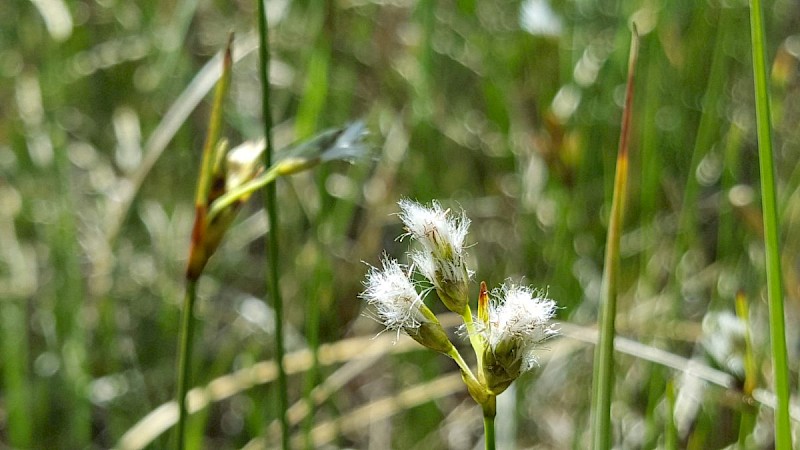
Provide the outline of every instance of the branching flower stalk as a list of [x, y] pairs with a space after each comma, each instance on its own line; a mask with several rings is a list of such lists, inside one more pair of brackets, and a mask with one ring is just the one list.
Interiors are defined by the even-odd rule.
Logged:
[[[465, 241], [470, 222], [464, 213], [455, 215], [435, 201], [427, 206], [408, 200], [401, 200], [399, 216], [408, 232], [399, 238], [409, 236], [422, 247], [409, 253], [410, 267], [386, 256], [382, 257], [381, 268], [371, 267], [364, 282], [365, 290], [360, 297], [375, 309], [374, 318], [385, 326], [386, 330], [406, 334], [424, 346], [452, 358], [458, 365], [470, 396], [483, 408], [486, 449], [495, 449], [495, 433], [496, 397], [524, 372], [535, 366], [536, 360], [534, 353], [540, 343], [557, 333], [550, 321], [554, 315], [556, 306], [542, 291], [508, 282], [490, 294], [484, 282], [480, 284], [477, 321], [473, 318], [469, 302], [469, 289], [474, 273], [466, 265]], [[474, 373], [449, 338], [436, 316], [424, 303], [425, 295], [433, 290], [448, 309], [460, 315], [476, 357], [477, 369]], [[413, 272], [418, 273], [426, 280], [422, 283], [414, 281]]]
[[322, 163], [336, 160], [353, 161], [367, 154], [367, 149], [362, 139], [365, 134], [364, 124], [357, 122], [343, 128], [328, 130], [308, 140], [277, 153], [274, 164], [265, 169], [262, 157], [266, 145], [264, 140], [245, 142], [230, 151], [226, 139], [220, 138], [222, 125], [222, 106], [230, 84], [232, 61], [232, 36], [228, 44], [223, 61], [223, 73], [216, 87], [195, 198], [195, 219], [192, 232], [186, 274], [187, 285], [180, 333], [177, 399], [179, 414], [177, 428], [176, 448], [184, 449], [187, 412], [186, 396], [190, 382], [190, 371], [194, 324], [192, 316], [196, 298], [197, 284], [210, 258], [214, 254], [241, 207], [255, 191], [274, 182], [278, 177], [308, 170]]

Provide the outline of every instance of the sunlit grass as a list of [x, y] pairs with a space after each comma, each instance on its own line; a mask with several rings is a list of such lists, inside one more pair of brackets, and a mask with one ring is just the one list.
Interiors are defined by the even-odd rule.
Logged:
[[[16, 448], [113, 447], [142, 418], [174, 406], [151, 447], [166, 448], [177, 424], [175, 370], [185, 263], [193, 214], [191, 199], [211, 102], [206, 101], [222, 64], [213, 58], [233, 29], [237, 35], [232, 86], [223, 120], [224, 133], [234, 144], [263, 136], [269, 109], [275, 148], [363, 117], [377, 149], [372, 162], [351, 168], [337, 165], [278, 183], [280, 254], [271, 258], [262, 239], [268, 231], [259, 191], [234, 222], [198, 287], [192, 389], [253, 367], [276, 369], [275, 317], [279, 317], [287, 356], [286, 405], [278, 405], [277, 373], [208, 399], [187, 424], [187, 444], [231, 448], [279, 447], [280, 417], [288, 415], [290, 445], [407, 448], [466, 448], [482, 440], [482, 416], [442, 362], [413, 351], [375, 354], [328, 359], [327, 347], [357, 336], [364, 348], [381, 329], [362, 315], [357, 299], [367, 262], [374, 263], [383, 248], [395, 258], [402, 252], [394, 205], [399, 198], [446, 199], [474, 215], [472, 262], [491, 285], [520, 276], [559, 300], [558, 322], [581, 331], [549, 344], [536, 370], [518, 379], [497, 425], [498, 441], [522, 447], [581, 448], [591, 447], [590, 387], [595, 377], [589, 343], [600, 298], [615, 159], [620, 128], [631, 21], [639, 24], [642, 42], [629, 164], [630, 199], [620, 236], [615, 365], [609, 434], [615, 447], [720, 448], [740, 442], [755, 448], [770, 448], [775, 394], [790, 407], [771, 371], [777, 361], [770, 351], [767, 291], [774, 283], [775, 248], [782, 250], [787, 339], [797, 312], [800, 185], [797, 66], [794, 16], [779, 2], [764, 9], [764, 83], [773, 97], [773, 168], [777, 221], [769, 220], [767, 183], [758, 181], [756, 108], [767, 94], [754, 95], [748, 8], [743, 4], [706, 2], [651, 4], [536, 1], [380, 2], [267, 2], [271, 61], [264, 69], [258, 55], [257, 4], [183, 1], [172, 6], [150, 1], [77, 4], [56, 2], [9, 2], [0, 21], [0, 96], [6, 105], [0, 127], [0, 445]], [[743, 340], [734, 341], [725, 361], [711, 356], [709, 318], [733, 312], [739, 290], [748, 298], [749, 352]], [[277, 261], [284, 309], [276, 314], [264, 277]], [[788, 347], [784, 380], [790, 389], [798, 378], [795, 349]], [[307, 371], [290, 367], [288, 355], [306, 354]], [[725, 363], [746, 358], [749, 369], [744, 373]], [[263, 100], [264, 72], [269, 71], [270, 99]], [[783, 246], [765, 237], [773, 224]], [[547, 13], [521, 14], [540, 4]], [[319, 349], [319, 369], [311, 368], [315, 349]], [[699, 366], [702, 382], [688, 376]]]

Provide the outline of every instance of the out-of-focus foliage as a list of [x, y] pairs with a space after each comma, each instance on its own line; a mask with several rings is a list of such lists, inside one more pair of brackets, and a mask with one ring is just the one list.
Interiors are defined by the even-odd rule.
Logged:
[[[763, 251], [746, 2], [730, 1], [350, 0], [321, 2], [268, 0], [273, 53], [272, 78], [277, 147], [360, 117], [366, 121], [376, 160], [356, 166], [339, 165], [279, 183], [282, 283], [287, 310], [289, 352], [306, 348], [308, 305], [319, 308], [321, 342], [378, 334], [380, 327], [362, 315], [358, 297], [367, 262], [376, 265], [382, 249], [402, 258], [396, 202], [404, 197], [465, 209], [473, 220], [467, 248], [477, 279], [500, 285], [506, 276], [545, 288], [559, 302], [559, 321], [590, 326], [596, 322], [605, 231], [617, 144], [631, 21], [636, 21], [642, 40], [631, 148], [631, 189], [622, 243], [620, 334], [742, 378], [744, 351], [742, 326], [733, 315], [735, 293], [742, 289], [750, 302], [750, 324], [761, 388], [769, 390]], [[0, 2], [0, 335], [0, 446], [19, 448], [109, 448], [147, 413], [172, 398], [182, 278], [191, 227], [192, 203], [209, 98], [192, 107], [212, 85], [200, 74], [232, 30], [236, 33], [234, 76], [224, 132], [233, 144], [259, 136], [261, 119], [255, 36], [255, 2], [38, 0]], [[319, 382], [342, 383], [322, 392], [312, 419], [317, 438], [336, 448], [467, 448], [481, 439], [480, 414], [463, 389], [424, 391], [436, 400], [402, 403], [386, 418], [377, 411], [358, 422], [359, 407], [453, 372], [456, 366], [442, 356], [413, 352], [372, 360], [348, 374], [354, 362], [325, 363], [316, 377], [290, 376], [292, 401]], [[264, 214], [254, 201], [234, 224], [200, 285], [195, 384], [200, 385], [270, 357], [273, 315], [264, 302]], [[612, 419], [620, 449], [662, 446], [671, 407], [682, 448], [720, 448], [738, 439], [742, 397], [634, 356], [619, 356]], [[498, 399], [498, 438], [500, 447], [585, 448], [591, 385], [591, 347], [567, 338], [552, 342], [536, 369]], [[798, 5], [778, 0], [767, 11], [790, 359], [797, 362], [800, 285], [800, 109]], [[190, 422], [190, 431], [209, 448], [240, 448], [266, 434], [274, 413], [271, 386], [258, 385], [211, 404]], [[761, 407], [749, 444], [769, 448], [772, 413]], [[670, 383], [675, 383], [674, 406], [665, 394]]]

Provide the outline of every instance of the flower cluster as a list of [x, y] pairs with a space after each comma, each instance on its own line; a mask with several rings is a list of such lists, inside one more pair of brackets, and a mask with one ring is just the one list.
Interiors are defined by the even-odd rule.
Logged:
[[[550, 321], [555, 314], [556, 304], [541, 291], [509, 282], [494, 291], [491, 300], [483, 282], [479, 296], [477, 323], [472, 316], [469, 301], [469, 290], [473, 274], [466, 262], [465, 242], [470, 222], [464, 213], [454, 214], [435, 201], [428, 206], [409, 200], [401, 200], [399, 217], [405, 225], [406, 233], [399, 238], [410, 237], [419, 244], [419, 248], [409, 252], [410, 268], [384, 256], [381, 268], [371, 267], [364, 282], [365, 290], [360, 296], [377, 310], [376, 317], [387, 329], [406, 333], [423, 345], [452, 357], [460, 367], [473, 398], [484, 407], [485, 412], [493, 408], [495, 396], [501, 393], [522, 373], [532, 368], [536, 361], [534, 351], [540, 343], [557, 333]], [[438, 320], [424, 302], [425, 293], [433, 290], [446, 307], [461, 316], [477, 359], [477, 377], [466, 364], [447, 336]], [[420, 290], [411, 277], [415, 269], [433, 288]]]
[[448, 353], [453, 347], [439, 321], [433, 313], [424, 303], [414, 284], [410, 279], [406, 268], [394, 260], [384, 256], [382, 263], [382, 270], [372, 267], [367, 276], [366, 289], [360, 296], [376, 308], [378, 320], [390, 330], [403, 331], [423, 345], [439, 352]]
[[546, 298], [542, 292], [525, 286], [507, 284], [494, 291], [495, 300], [488, 306], [488, 319], [484, 323], [483, 336], [487, 343], [483, 356], [483, 374], [491, 391], [503, 390], [522, 373], [534, 367], [536, 360], [533, 350], [542, 342], [558, 332], [549, 322], [555, 312], [556, 306], [554, 301]]
[[195, 197], [195, 220], [193, 225], [186, 276], [189, 281], [197, 281], [209, 260], [216, 250], [241, 207], [254, 192], [273, 182], [279, 177], [310, 169], [322, 163], [337, 160], [352, 161], [367, 154], [367, 149], [362, 140], [365, 134], [364, 123], [356, 122], [344, 127], [327, 130], [314, 137], [282, 151], [270, 166], [266, 168], [262, 156], [267, 146], [266, 139], [245, 142], [230, 151], [227, 142], [221, 135], [224, 99], [230, 86], [233, 60], [231, 35], [224, 53], [222, 73], [216, 87], [209, 121]]
[[423, 248], [411, 254], [412, 261], [421, 273], [432, 282], [441, 300], [451, 311], [463, 315], [467, 305], [468, 285], [471, 274], [465, 263], [464, 243], [470, 222], [463, 212], [459, 217], [451, 217], [448, 210], [444, 210], [436, 200], [428, 207], [409, 200], [403, 200], [398, 203], [401, 209], [400, 217], [406, 226], [407, 232], [404, 236], [409, 236], [421, 243]]
[[312, 168], [319, 164], [337, 160], [352, 161], [367, 154], [367, 149], [363, 141], [365, 130], [364, 123], [356, 122], [345, 127], [327, 130], [310, 139], [278, 152], [276, 160], [269, 169], [265, 167], [262, 156], [266, 148], [266, 140], [247, 141], [229, 151], [226, 140], [220, 139], [215, 147], [211, 147], [201, 172], [201, 177], [196, 198], [196, 215], [187, 274], [188, 279], [197, 279], [212, 256], [241, 207], [255, 191], [275, 181], [277, 177], [289, 175]]

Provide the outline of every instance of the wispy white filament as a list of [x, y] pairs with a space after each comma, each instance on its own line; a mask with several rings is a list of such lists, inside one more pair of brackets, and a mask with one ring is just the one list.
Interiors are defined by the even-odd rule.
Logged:
[[463, 254], [464, 243], [470, 222], [463, 211], [458, 217], [451, 217], [450, 210], [444, 210], [437, 201], [433, 201], [430, 207], [405, 199], [398, 203], [401, 209], [400, 217], [408, 230], [407, 234], [422, 243], [426, 250], [431, 252], [434, 256], [448, 258], [450, 252], [459, 257]]
[[414, 264], [424, 276], [433, 282], [438, 288], [442, 288], [442, 283], [465, 284], [470, 280], [471, 272], [466, 266], [464, 260], [465, 256], [464, 245], [470, 222], [463, 211], [460, 216], [453, 216], [449, 210], [444, 210], [438, 202], [433, 201], [429, 207], [410, 200], [402, 200], [398, 203], [401, 209], [399, 215], [408, 232], [402, 236], [410, 236], [421, 243], [424, 251], [411, 252], [410, 256]]
[[487, 340], [493, 351], [502, 342], [514, 341], [518, 350], [517, 354], [523, 358], [522, 371], [528, 370], [534, 365], [536, 360], [532, 352], [537, 345], [558, 332], [549, 322], [555, 314], [556, 306], [554, 301], [546, 298], [543, 292], [526, 286], [508, 284], [493, 292], [495, 299], [490, 305], [489, 312], [489, 322], [485, 331]]
[[371, 267], [365, 282], [365, 291], [359, 296], [376, 308], [378, 320], [388, 329], [406, 331], [416, 329], [423, 323], [428, 321], [420, 311], [423, 301], [407, 274], [407, 268], [396, 261], [385, 256], [382, 260], [382, 269]]

